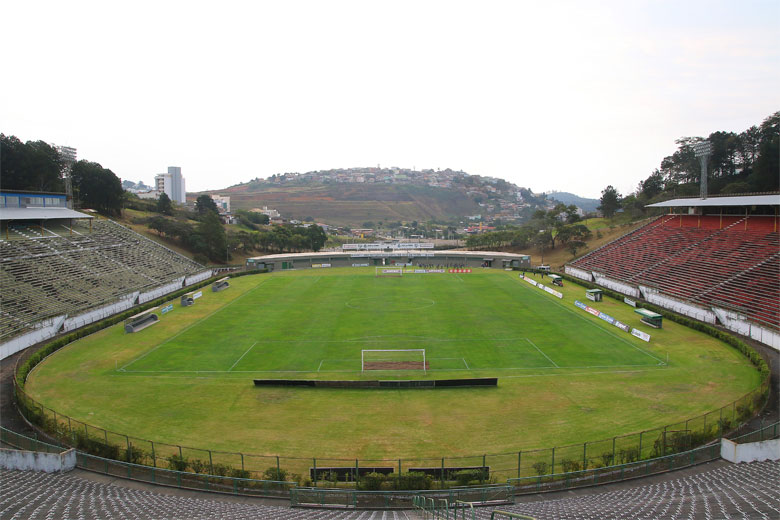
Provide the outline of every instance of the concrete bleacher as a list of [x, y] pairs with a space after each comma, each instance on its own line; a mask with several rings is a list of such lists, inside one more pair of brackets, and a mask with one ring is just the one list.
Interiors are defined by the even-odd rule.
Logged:
[[59, 224], [47, 224], [43, 226], [16, 225], [8, 228], [8, 238], [0, 241], [0, 284], [3, 288], [0, 298], [0, 339], [17, 334], [39, 321], [48, 317], [67, 314], [72, 315], [133, 292], [158, 286], [177, 278], [203, 270], [202, 266], [110, 220], [94, 220], [90, 228], [89, 223], [75, 223], [72, 229]]
[[106, 519], [132, 519], [136, 520], [155, 519], [214, 519], [237, 520], [272, 519], [287, 520], [309, 519], [322, 520], [400, 520], [411, 518], [405, 511], [351, 511], [318, 509], [292, 509], [288, 507], [265, 505], [255, 502], [245, 503], [215, 498], [203, 498], [143, 490], [90, 480], [66, 473], [50, 474], [35, 472], [0, 470], [0, 519], [38, 519], [67, 518], [91, 520]]
[[681, 215], [667, 215], [576, 260], [570, 265], [580, 269], [602, 273], [610, 278], [636, 286], [642, 285], [652, 287], [669, 296], [701, 305], [716, 305], [736, 307], [750, 319], [779, 328], [780, 324], [777, 302], [780, 298], [780, 280], [778, 266], [780, 259], [780, 234], [777, 230], [777, 221], [772, 217], [733, 217]]
[[[216, 495], [193, 494], [176, 490], [136, 488], [119, 481], [112, 483], [99, 481], [88, 474], [60, 473], [50, 474], [28, 471], [0, 470], [0, 518], [21, 519], [77, 518], [84, 519], [220, 518], [238, 520], [250, 519], [391, 520], [421, 518], [418, 513], [410, 511], [363, 511], [336, 509], [293, 509], [288, 507], [263, 504], [256, 500], [242, 501]], [[520, 498], [521, 503], [498, 508], [542, 520], [575, 519], [652, 519], [665, 518], [688, 519], [757, 518], [780, 518], [780, 462], [765, 461], [739, 464], [718, 463], [706, 469], [689, 471], [684, 474], [647, 484], [640, 481], [624, 484], [613, 490], [590, 489], [563, 498], [540, 495]], [[494, 507], [475, 508], [478, 519], [489, 519]]]
[[[569, 498], [541, 498], [501, 509], [533, 517], [538, 520], [581, 519], [587, 518], [610, 519], [658, 519], [662, 518], [695, 519], [755, 518], [770, 519], [780, 518], [780, 462], [765, 461], [746, 464], [730, 464], [672, 479], [650, 484], [628, 486], [614, 491], [599, 491]], [[490, 518], [490, 511], [480, 510], [479, 518]]]

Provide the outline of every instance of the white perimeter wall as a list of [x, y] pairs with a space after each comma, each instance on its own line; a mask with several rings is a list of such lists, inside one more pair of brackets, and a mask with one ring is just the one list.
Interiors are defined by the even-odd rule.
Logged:
[[712, 307], [713, 312], [717, 315], [718, 320], [729, 330], [748, 337], [773, 348], [780, 351], [780, 333], [769, 328], [752, 323], [747, 321], [746, 316], [730, 310]]
[[580, 279], [585, 280], [590, 282], [593, 281], [593, 277], [589, 271], [584, 270], [567, 265], [565, 267], [565, 272], [570, 275]]
[[138, 303], [141, 304], [158, 298], [182, 288], [184, 283], [185, 277], [181, 277], [170, 283], [147, 292], [140, 293], [138, 297]]
[[49, 453], [17, 450], [4, 448], [0, 450], [0, 467], [11, 470], [37, 471], [41, 471], [49, 473], [56, 472], [69, 471], [75, 468], [76, 464], [76, 449], [70, 449], [61, 453]]
[[165, 285], [143, 293], [137, 291], [122, 297], [115, 303], [101, 307], [73, 317], [65, 315], [45, 320], [34, 325], [35, 330], [16, 337], [0, 345], [0, 360], [35, 344], [53, 337], [62, 332], [68, 332], [103, 319], [133, 307], [134, 305], [148, 302], [182, 288], [183, 284], [191, 285], [211, 277], [213, 271], [209, 270], [187, 277], [181, 277]]
[[63, 331], [68, 332], [100, 320], [122, 311], [126, 310], [132, 307], [140, 292], [135, 292], [122, 297], [120, 301], [82, 314], [71, 318], [66, 319], [63, 325]]
[[611, 289], [626, 295], [638, 298], [640, 297], [639, 289], [634, 286], [608, 278], [605, 276], [596, 272], [592, 272], [597, 284]]
[[199, 282], [207, 279], [212, 276], [212, 270], [207, 270], [209, 271], [204, 271], [200, 273], [186, 277], [185, 282], [185, 286], [189, 286]]
[[721, 444], [721, 457], [733, 463], [761, 461], [768, 460], [776, 461], [780, 459], [780, 439], [776, 439], [750, 443], [738, 444], [727, 439], [722, 439]]
[[42, 326], [33, 331], [14, 338], [0, 346], [0, 360], [12, 355], [30, 346], [55, 336], [61, 327], [67, 316], [63, 315], [53, 319], [42, 322]]
[[707, 309], [671, 298], [661, 294], [655, 289], [645, 287], [640, 285], [639, 288], [644, 299], [651, 303], [689, 317], [711, 324], [716, 324], [716, 314], [711, 310]]

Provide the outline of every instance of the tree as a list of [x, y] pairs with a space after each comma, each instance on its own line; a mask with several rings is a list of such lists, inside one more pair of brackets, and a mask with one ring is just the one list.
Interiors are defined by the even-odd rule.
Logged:
[[652, 199], [664, 190], [663, 177], [660, 171], [657, 168], [648, 178], [640, 182], [637, 190], [639, 195], [643, 200], [648, 201]]
[[74, 194], [82, 208], [91, 208], [108, 215], [117, 215], [121, 210], [124, 190], [122, 188], [120, 179], [109, 169], [105, 169], [98, 163], [82, 160], [74, 163], [71, 174]]
[[0, 175], [3, 189], [10, 190], [45, 191], [58, 192], [64, 191], [64, 184], [62, 180], [63, 163], [57, 150], [43, 141], [30, 141], [23, 143], [14, 136], [6, 136], [0, 133]]
[[224, 228], [220, 219], [215, 211], [206, 211], [198, 227], [198, 233], [203, 241], [203, 248], [202, 252], [212, 261], [227, 261], [227, 240]]
[[218, 214], [218, 209], [216, 204], [212, 198], [207, 194], [202, 194], [197, 197], [195, 205], [196, 212], [199, 217], [203, 217], [209, 212], [213, 212], [214, 214]]
[[598, 208], [606, 218], [611, 218], [620, 207], [620, 195], [612, 185], [608, 185], [602, 192], [602, 195], [600, 201], [600, 205]]
[[310, 247], [314, 252], [319, 251], [323, 247], [327, 240], [327, 236], [322, 227], [318, 225], [312, 225], [306, 228], [306, 234], [308, 237]]
[[156, 208], [157, 212], [166, 215], [173, 215], [173, 209], [172, 202], [168, 195], [164, 192], [160, 194], [158, 199]]

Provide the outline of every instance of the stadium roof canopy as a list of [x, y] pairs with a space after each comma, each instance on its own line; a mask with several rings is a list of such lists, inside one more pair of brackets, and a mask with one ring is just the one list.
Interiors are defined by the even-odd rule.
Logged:
[[775, 194], [771, 195], [730, 196], [725, 197], [701, 198], [680, 198], [648, 205], [645, 207], [708, 207], [731, 206], [759, 206], [780, 205], [780, 194]]
[[95, 218], [90, 215], [66, 208], [31, 208], [0, 208], [0, 221], [21, 220], [42, 220], [65, 219], [88, 219]]

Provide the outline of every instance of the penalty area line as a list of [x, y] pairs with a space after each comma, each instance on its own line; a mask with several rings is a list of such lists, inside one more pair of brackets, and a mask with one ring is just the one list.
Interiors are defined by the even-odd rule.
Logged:
[[234, 304], [263, 285], [269, 280], [274, 278], [266, 278], [260, 282], [253, 288], [240, 295], [233, 300], [215, 310], [204, 317], [198, 319], [174, 335], [159, 344], [155, 347], [130, 361], [118, 369], [120, 371], [126, 371], [125, 369], [168, 343], [186, 332], [197, 325], [207, 320], [219, 312]]
[[528, 338], [525, 338], [535, 349], [551, 363], [552, 363], [555, 368], [561, 368], [557, 364], [540, 349]]
[[232, 371], [232, 370], [241, 360], [248, 353], [249, 353], [257, 343], [257, 341], [250, 346], [251, 347], [238, 358], [228, 370], [228, 372]]

